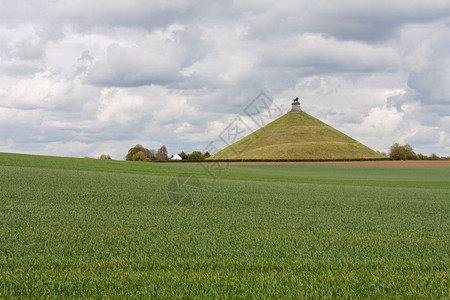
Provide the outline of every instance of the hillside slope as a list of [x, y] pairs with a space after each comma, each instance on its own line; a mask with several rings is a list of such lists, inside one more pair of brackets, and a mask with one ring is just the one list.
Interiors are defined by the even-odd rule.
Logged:
[[233, 144], [223, 149], [209, 159], [358, 159], [383, 158], [380, 154], [376, 152], [350, 137], [306, 113], [286, 113], [286, 114]]

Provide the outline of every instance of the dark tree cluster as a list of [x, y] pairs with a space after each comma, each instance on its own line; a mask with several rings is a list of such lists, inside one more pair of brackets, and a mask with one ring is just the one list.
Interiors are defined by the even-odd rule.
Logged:
[[98, 159], [103, 160], [111, 160], [111, 156], [108, 154], [101, 154], [98, 158]]
[[179, 152], [180, 157], [184, 160], [196, 160], [194, 161], [204, 160], [212, 155], [209, 154], [209, 152], [202, 153], [201, 151], [193, 151], [192, 153], [188, 154], [187, 155], [184, 151], [180, 153]]
[[389, 157], [396, 160], [446, 160], [450, 159], [450, 157], [440, 157], [434, 153], [430, 154], [430, 156], [425, 155], [420, 153], [416, 154], [413, 150], [412, 146], [409, 144], [402, 145], [398, 143], [394, 143], [390, 148], [390, 150]]
[[125, 159], [129, 161], [156, 161], [167, 160], [168, 158], [168, 153], [167, 149], [165, 145], [161, 146], [158, 150], [150, 149], [148, 149], [139, 144], [138, 144], [133, 147], [129, 149]]
[[418, 159], [416, 154], [413, 150], [411, 145], [409, 144], [401, 145], [398, 143], [396, 143], [390, 147], [390, 152], [389, 157], [396, 160], [414, 160]]

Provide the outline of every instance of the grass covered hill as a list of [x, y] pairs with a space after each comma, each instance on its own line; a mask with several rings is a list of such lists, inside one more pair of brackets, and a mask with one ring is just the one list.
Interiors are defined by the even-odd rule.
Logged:
[[274, 121], [220, 151], [209, 159], [325, 159], [361, 159], [382, 158], [381, 155], [352, 138], [339, 131], [306, 113], [287, 113]]

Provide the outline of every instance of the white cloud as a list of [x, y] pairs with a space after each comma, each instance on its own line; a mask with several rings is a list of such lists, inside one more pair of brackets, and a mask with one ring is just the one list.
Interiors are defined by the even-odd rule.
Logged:
[[17, 1], [2, 3], [0, 14], [0, 137], [0, 151], [4, 151], [81, 156], [108, 153], [120, 159], [137, 142], [154, 149], [165, 143], [170, 152], [199, 150], [218, 135], [234, 116], [241, 114], [248, 103], [263, 90], [272, 96], [277, 104], [287, 111], [292, 98], [299, 96], [306, 111], [376, 149], [385, 150], [395, 142], [410, 142], [422, 152], [450, 155], [450, 89], [449, 20], [450, 5], [449, 1], [349, 1], [252, 1], [238, 2], [176, 1], [166, 2], [134, 0], [128, 1]]
[[30, 109], [45, 108], [57, 108], [67, 104], [62, 96], [67, 93], [67, 92], [70, 87], [70, 83], [63, 78], [58, 78], [49, 72], [37, 73], [32, 79], [24, 79], [19, 81], [11, 87], [6, 98], [3, 103], [11, 107], [18, 107]]
[[108, 126], [115, 123], [120, 124], [126, 124], [132, 122], [145, 108], [143, 99], [139, 96], [129, 95], [123, 90], [114, 88], [110, 89], [103, 89], [101, 94], [100, 101], [99, 111], [97, 115], [98, 120], [105, 126]]
[[362, 128], [371, 132], [380, 132], [380, 134], [391, 134], [397, 129], [401, 122], [404, 114], [402, 112], [398, 112], [395, 108], [388, 108], [385, 106], [381, 107], [376, 107], [371, 109], [368, 116], [364, 117], [362, 124]]

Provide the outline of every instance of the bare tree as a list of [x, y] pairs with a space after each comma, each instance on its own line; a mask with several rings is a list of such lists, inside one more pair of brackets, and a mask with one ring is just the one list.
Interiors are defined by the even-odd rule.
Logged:
[[168, 153], [167, 149], [165, 145], [162, 146], [157, 150], [156, 155], [156, 159], [159, 160], [167, 160], [168, 158]]

